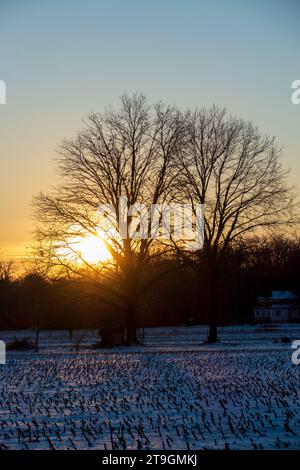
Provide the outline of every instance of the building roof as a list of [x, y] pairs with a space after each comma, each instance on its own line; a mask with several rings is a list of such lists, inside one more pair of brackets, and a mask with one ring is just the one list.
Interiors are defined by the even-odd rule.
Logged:
[[272, 291], [271, 300], [281, 300], [294, 299], [298, 299], [298, 296], [291, 292], [286, 290], [281, 290], [279, 291]]

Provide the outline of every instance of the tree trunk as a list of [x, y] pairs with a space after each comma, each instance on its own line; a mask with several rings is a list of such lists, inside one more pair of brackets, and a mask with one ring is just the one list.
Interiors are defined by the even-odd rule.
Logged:
[[129, 301], [126, 307], [126, 332], [127, 336], [126, 341], [127, 345], [137, 344], [137, 307], [135, 302]]
[[218, 339], [217, 330], [217, 325], [214, 323], [210, 323], [209, 328], [209, 333], [208, 335], [207, 342], [211, 344], [211, 343], [215, 343], [219, 341]]
[[216, 269], [212, 269], [210, 273], [209, 279], [209, 283], [208, 290], [209, 288], [208, 296], [209, 294], [208, 304], [209, 326], [209, 332], [207, 342], [211, 344], [218, 342], [217, 326], [218, 322], [218, 306], [217, 299], [218, 291], [217, 287], [218, 283], [218, 274]]
[[39, 350], [39, 334], [40, 332], [37, 328], [35, 335], [35, 352], [38, 352]]
[[70, 351], [72, 351], [72, 347], [73, 335], [73, 329], [69, 329], [69, 343]]

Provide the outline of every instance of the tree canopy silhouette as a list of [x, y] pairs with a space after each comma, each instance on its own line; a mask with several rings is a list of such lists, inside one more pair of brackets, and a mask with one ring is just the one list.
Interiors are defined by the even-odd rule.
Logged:
[[[226, 110], [215, 107], [186, 112], [161, 103], [149, 107], [144, 96], [136, 94], [130, 97], [124, 94], [119, 111], [109, 108], [102, 114], [90, 114], [84, 128], [73, 139], [64, 141], [59, 148], [58, 165], [62, 183], [49, 194], [42, 193], [35, 198], [35, 212], [37, 223], [37, 261], [40, 269], [53, 274], [64, 273], [70, 276], [82, 276], [93, 281], [93, 294], [104, 302], [109, 302], [125, 314], [128, 344], [136, 342], [137, 317], [138, 303], [146, 288], [162, 275], [164, 270], [151, 270], [151, 264], [168, 252], [186, 261], [202, 275], [201, 281], [206, 283], [208, 314], [210, 321], [209, 341], [216, 341], [221, 299], [219, 292], [223, 276], [228, 276], [228, 262], [234, 246], [265, 229], [275, 229], [295, 222], [295, 202], [293, 193], [287, 182], [288, 173], [281, 164], [280, 152], [273, 138], [262, 136], [253, 124], [227, 115]], [[131, 206], [150, 208], [154, 205], [166, 205], [177, 201], [189, 204], [195, 213], [197, 204], [204, 204], [204, 248], [190, 253], [179, 240], [162, 245], [151, 236], [151, 217], [145, 216], [148, 237], [133, 237], [134, 231], [141, 231], [142, 209], [132, 212]], [[80, 241], [91, 236], [104, 243], [109, 255], [105, 262], [90, 262], [79, 249]], [[126, 197], [126, 212], [119, 209]], [[94, 285], [97, 279], [101, 287], [96, 293]], [[124, 223], [128, 228], [126, 236], [122, 235]], [[116, 216], [113, 220], [110, 215], [111, 208]]]
[[[90, 114], [85, 127], [74, 139], [64, 141], [60, 147], [58, 158], [59, 173], [62, 178], [62, 184], [50, 194], [41, 193], [35, 200], [35, 212], [38, 223], [37, 237], [38, 243], [38, 261], [40, 268], [52, 273], [65, 271], [70, 275], [84, 274], [94, 280], [101, 279], [101, 289], [103, 289], [103, 277], [107, 278], [106, 289], [110, 294], [110, 301], [123, 311], [126, 317], [127, 329], [127, 340], [129, 344], [136, 341], [136, 322], [139, 297], [149, 283], [154, 281], [147, 276], [147, 266], [163, 252], [155, 244], [152, 238], [134, 238], [131, 234], [130, 228], [136, 223], [137, 215], [129, 211], [133, 205], [143, 204], [147, 209], [156, 204], [166, 204], [171, 198], [172, 194], [171, 190], [178, 175], [178, 153], [182, 138], [185, 132], [184, 121], [181, 114], [176, 108], [159, 103], [153, 106], [148, 105], [144, 96], [136, 94], [131, 97], [126, 95], [122, 96], [120, 109], [116, 111], [108, 108], [104, 114]], [[77, 248], [78, 240], [89, 236], [101, 238], [110, 254], [110, 258], [104, 263], [89, 262]], [[116, 218], [107, 222], [105, 210], [99, 222], [99, 206], [113, 208]], [[120, 198], [126, 198], [126, 214], [120, 214]], [[129, 229], [125, 238], [121, 236], [121, 226], [124, 222]], [[98, 292], [98, 298], [107, 301], [107, 297]], [[147, 223], [150, 232], [150, 219]]]
[[181, 152], [180, 164], [181, 168], [179, 182], [180, 194], [184, 194], [184, 199], [194, 207], [196, 203], [204, 204], [204, 244], [203, 249], [189, 255], [181, 250], [181, 254], [190, 262], [195, 269], [205, 273], [207, 285], [210, 325], [209, 341], [214, 343], [217, 339], [218, 310], [221, 299], [218, 294], [223, 274], [229, 272], [223, 267], [232, 253], [232, 247], [246, 237], [267, 229], [273, 230], [295, 223], [296, 219], [296, 204], [293, 192], [287, 182], [288, 171], [283, 168], [280, 159], [280, 149], [276, 146], [275, 139], [261, 135], [253, 124], [227, 115], [226, 110], [213, 106], [212, 108], [197, 110], [189, 115], [187, 124], [188, 132], [188, 140]]

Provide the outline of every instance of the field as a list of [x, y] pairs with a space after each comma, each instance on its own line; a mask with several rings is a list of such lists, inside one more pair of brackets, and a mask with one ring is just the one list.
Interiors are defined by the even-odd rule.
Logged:
[[[204, 327], [185, 327], [145, 330], [145, 347], [125, 348], [94, 352], [88, 348], [96, 339], [96, 332], [76, 332], [70, 344], [67, 332], [42, 332], [41, 337], [40, 353], [24, 352], [8, 352], [6, 365], [0, 365], [0, 448], [5, 449], [253, 449], [300, 449], [300, 392], [299, 379], [300, 367], [291, 363], [291, 345], [277, 341], [287, 335], [291, 340], [300, 339], [300, 327], [296, 325], [281, 325], [277, 327], [227, 327], [221, 332], [222, 342], [211, 347], [202, 343], [206, 332]], [[7, 341], [14, 335], [21, 337], [34, 335], [29, 331], [17, 332], [1, 332], [0, 338]]]

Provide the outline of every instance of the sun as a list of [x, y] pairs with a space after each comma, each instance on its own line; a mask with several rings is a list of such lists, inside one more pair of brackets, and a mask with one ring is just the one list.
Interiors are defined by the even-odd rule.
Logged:
[[82, 261], [91, 264], [95, 264], [107, 262], [111, 259], [111, 255], [104, 241], [98, 236], [89, 236], [80, 239], [76, 244], [76, 252], [79, 254]]

